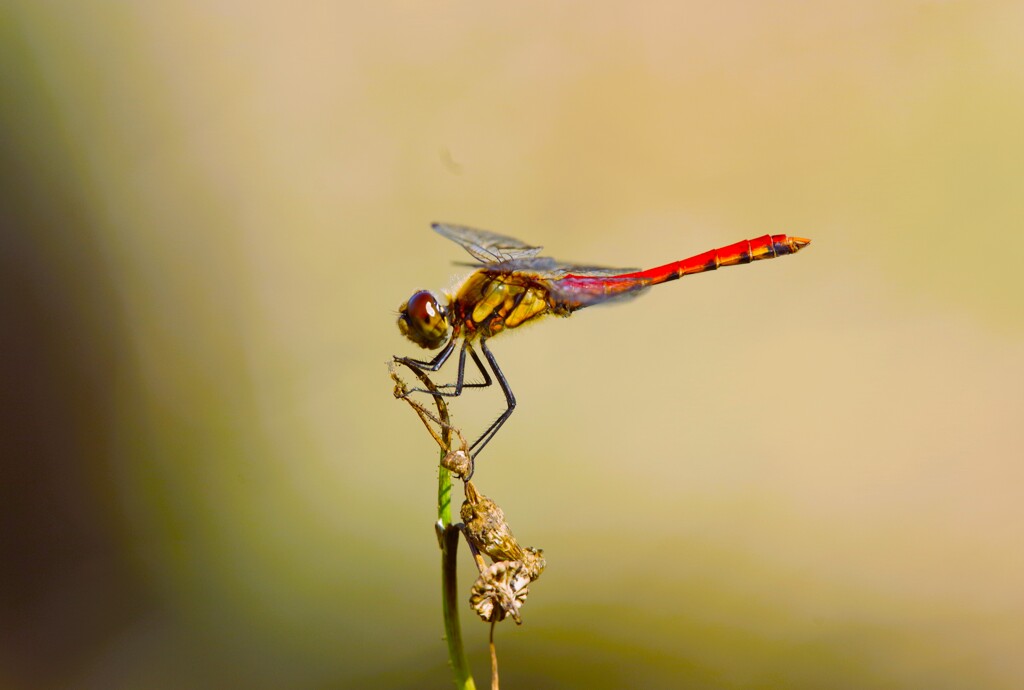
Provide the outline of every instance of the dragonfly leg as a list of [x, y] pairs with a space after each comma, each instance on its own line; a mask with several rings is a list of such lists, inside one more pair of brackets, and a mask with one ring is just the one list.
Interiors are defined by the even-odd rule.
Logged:
[[[461, 393], [462, 388], [489, 387], [493, 383], [489, 373], [479, 358], [469, 341], [465, 341], [460, 356], [457, 379], [455, 383], [441, 384], [438, 388], [445, 388], [456, 387], [456, 392], [452, 395], [456, 396]], [[478, 370], [484, 378], [484, 382], [468, 383], [464, 383], [465, 355], [468, 350]]]
[[395, 357], [395, 360], [414, 367], [418, 369], [434, 372], [438, 371], [448, 359], [454, 350], [456, 337], [452, 337], [442, 350], [430, 361], [424, 361], [406, 357]]
[[[436, 387], [441, 388], [455, 388], [456, 392], [449, 394], [445, 393], [445, 395], [457, 396], [461, 394], [462, 388], [473, 388], [478, 387], [483, 388], [492, 385], [492, 380], [489, 373], [470, 343], [467, 340], [460, 352], [458, 371], [456, 382], [452, 383], [441, 384]], [[464, 375], [465, 367], [465, 358], [467, 350], [474, 362], [478, 370], [484, 378], [484, 382], [466, 383]]]
[[485, 341], [481, 340], [480, 346], [506, 398], [507, 408], [470, 447], [470, 452], [474, 460], [512, 414], [516, 405], [516, 400], [506, 380], [493, 355], [487, 346]]
[[[410, 389], [407, 393], [421, 392], [448, 397], [458, 397], [462, 392], [463, 388], [486, 387], [492, 385], [492, 380], [487, 370], [479, 358], [469, 341], [465, 340], [460, 351], [456, 382], [440, 385], [436, 388], [454, 388], [454, 391], [429, 390], [421, 388]], [[408, 358], [399, 358], [402, 362], [414, 367], [431, 371], [437, 371], [449, 357], [454, 348], [454, 340], [438, 356], [430, 362], [422, 362]], [[465, 383], [465, 364], [467, 350], [485, 381], [476, 383]]]

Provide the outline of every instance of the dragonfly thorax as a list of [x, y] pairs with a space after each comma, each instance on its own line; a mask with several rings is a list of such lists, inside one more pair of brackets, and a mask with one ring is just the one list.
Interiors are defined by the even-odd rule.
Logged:
[[413, 294], [408, 301], [402, 304], [397, 322], [400, 332], [410, 340], [424, 349], [436, 349], [442, 345], [447, 338], [449, 325], [446, 310], [432, 293], [424, 289]]
[[451, 305], [450, 321], [469, 339], [477, 337], [488, 338], [508, 329], [514, 329], [547, 313], [567, 316], [569, 312], [559, 309], [549, 302], [547, 289], [530, 275], [518, 275], [503, 271], [479, 270], [467, 279], [457, 292]]

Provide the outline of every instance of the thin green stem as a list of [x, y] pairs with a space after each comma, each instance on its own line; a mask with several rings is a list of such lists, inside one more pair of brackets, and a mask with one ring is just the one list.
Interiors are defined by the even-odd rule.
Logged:
[[[475, 684], [463, 649], [458, 611], [458, 600], [456, 558], [460, 532], [459, 528], [450, 524], [445, 525], [442, 541], [442, 599], [445, 629], [450, 661], [455, 677], [456, 687], [462, 690], [475, 690]], [[447, 470], [441, 469], [447, 475]]]
[[[444, 528], [451, 524], [451, 494], [452, 488], [450, 472], [444, 467], [439, 465], [438, 492], [438, 521]], [[443, 450], [441, 452], [442, 460], [445, 454]]]

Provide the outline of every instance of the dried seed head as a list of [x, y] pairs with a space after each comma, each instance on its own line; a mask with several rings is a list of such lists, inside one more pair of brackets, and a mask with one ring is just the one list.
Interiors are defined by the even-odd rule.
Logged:
[[521, 624], [519, 610], [524, 605], [529, 592], [528, 586], [532, 579], [522, 561], [498, 561], [484, 570], [474, 584], [471, 592], [470, 601], [471, 606], [485, 622], [500, 621], [510, 615], [517, 624]]
[[441, 461], [442, 466], [450, 471], [460, 478], [465, 479], [472, 474], [472, 460], [465, 450], [461, 449], [459, 450], [449, 451]]
[[472, 545], [495, 561], [515, 561], [522, 560], [524, 552], [513, 535], [505, 519], [504, 513], [496, 503], [478, 492], [472, 482], [468, 481], [465, 486], [466, 498], [461, 508], [460, 515], [464, 523], [464, 530], [467, 538]]

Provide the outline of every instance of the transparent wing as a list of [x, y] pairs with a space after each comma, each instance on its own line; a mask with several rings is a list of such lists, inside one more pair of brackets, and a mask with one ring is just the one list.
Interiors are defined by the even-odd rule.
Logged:
[[646, 290], [651, 284], [651, 280], [634, 276], [640, 269], [581, 265], [538, 256], [543, 247], [529, 245], [515, 238], [464, 226], [434, 223], [432, 228], [443, 236], [456, 242], [478, 261], [486, 265], [486, 270], [496, 275], [511, 274], [530, 276], [544, 284], [555, 301], [572, 310], [607, 302], [633, 298]]
[[432, 227], [439, 234], [459, 244], [472, 256], [480, 262], [486, 264], [495, 264], [536, 257], [543, 247], [529, 245], [517, 239], [499, 234], [463, 226], [441, 223], [433, 223]]
[[488, 267], [494, 270], [499, 271], [527, 273], [546, 280], [555, 281], [569, 275], [592, 277], [611, 277], [638, 272], [637, 268], [618, 268], [582, 265], [561, 261], [548, 257], [538, 257], [530, 256], [501, 262]]

